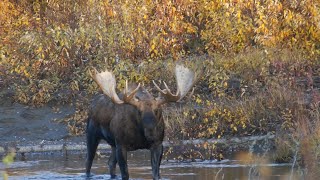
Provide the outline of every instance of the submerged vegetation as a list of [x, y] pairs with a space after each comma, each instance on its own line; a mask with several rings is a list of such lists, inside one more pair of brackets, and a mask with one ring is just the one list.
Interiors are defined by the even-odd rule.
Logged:
[[5, 168], [3, 172], [1, 172], [1, 174], [4, 180], [8, 180], [10, 178], [8, 178], [9, 176], [7, 170], [6, 172], [7, 167], [8, 169], [10, 165], [11, 164], [15, 161], [14, 160], [16, 154], [14, 150], [10, 150], [8, 154], [4, 157], [3, 156], [2, 162], [5, 166]]
[[151, 80], [163, 80], [173, 87], [172, 74], [175, 63], [183, 63], [201, 73], [201, 78], [197, 84], [192, 100], [177, 106], [169, 105], [165, 107], [164, 116], [167, 124], [166, 137], [171, 139], [218, 138], [225, 136], [243, 136], [273, 133], [277, 135], [277, 161], [297, 161], [308, 170], [306, 174], [311, 178], [319, 174], [320, 112], [320, 2], [311, 0], [291, 1], [257, 0], [232, 1], [192, 0], [176, 1], [166, 0], [155, 3], [149, 0], [121, 1], [97, 0], [82, 1], [78, 0], [25, 0], [21, 1], [3, 0], [0, 3], [0, 80], [1, 90], [12, 91], [16, 102], [37, 106], [42, 106], [48, 103], [73, 103], [77, 109], [75, 114], [63, 120], [68, 125], [71, 134], [80, 135], [84, 132], [87, 106], [91, 97], [98, 93], [98, 88], [88, 73], [90, 68], [105, 69], [112, 69], [116, 75], [119, 88], [124, 86], [125, 80], [144, 83], [154, 93]]

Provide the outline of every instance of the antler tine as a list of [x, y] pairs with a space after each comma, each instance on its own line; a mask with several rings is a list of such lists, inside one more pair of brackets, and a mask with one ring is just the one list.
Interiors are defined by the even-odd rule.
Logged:
[[126, 86], [124, 92], [124, 101], [126, 102], [130, 102], [132, 100], [139, 89], [141, 85], [140, 82], [138, 85], [132, 92], [131, 91], [129, 95], [128, 92], [129, 94], [128, 86], [128, 82], [126, 79]]
[[116, 85], [116, 81], [114, 75], [110, 72], [106, 70], [106, 71], [100, 73], [94, 68], [93, 68], [94, 70], [93, 75], [90, 69], [89, 72], [89, 73], [98, 85], [105, 95], [106, 95], [111, 98], [114, 103], [120, 104], [124, 103], [118, 96], [115, 90]]
[[125, 87], [124, 94], [127, 94], [128, 92], [128, 81], [126, 79], [125, 83]]
[[[172, 95], [173, 95], [173, 94], [170, 89], [171, 88], [168, 88], [167, 84], [163, 81], [164, 84], [168, 93]], [[176, 94], [176, 95], [173, 96], [177, 96], [179, 92], [178, 90]]]
[[[159, 101], [160, 105], [161, 104], [168, 102], [178, 102], [182, 100], [190, 90], [193, 86], [195, 83], [195, 73], [187, 68], [181, 65], [176, 65], [175, 72], [176, 79], [177, 83], [177, 90], [176, 94], [173, 94], [167, 84], [164, 82], [165, 89], [163, 91], [153, 80], [153, 83], [158, 91], [161, 93], [164, 98], [164, 99]], [[193, 93], [194, 89], [193, 89], [191, 93]]]
[[[92, 68], [92, 69], [89, 69], [89, 73], [92, 78], [96, 81], [95, 76], [96, 75], [98, 71], [97, 72], [96, 68]], [[92, 74], [92, 70], [94, 71], [94, 74]]]
[[162, 91], [161, 88], [156, 84], [154, 80], [152, 80], [153, 83], [158, 91], [162, 94], [166, 94], [163, 89]]
[[[176, 102], [179, 98], [179, 96], [177, 95], [172, 94], [170, 89], [168, 87], [166, 83], [164, 82], [163, 82], [166, 88], [167, 89], [161, 90], [161, 89], [155, 82], [154, 80], [153, 83], [158, 91], [159, 91], [164, 98], [165, 99], [159, 100], [159, 104], [162, 104], [168, 102]], [[178, 92], [177, 93], [178, 95]]]
[[194, 72], [187, 68], [181, 65], [176, 65], [176, 70], [175, 72], [178, 89], [179, 95], [180, 97], [178, 101], [182, 100], [194, 85], [196, 81], [197, 78], [196, 77], [195, 79], [196, 75]]
[[93, 70], [89, 70], [89, 73], [91, 76], [95, 81], [103, 92], [104, 94], [111, 98], [112, 101], [117, 104], [121, 104], [126, 103], [131, 104], [135, 106], [139, 106], [139, 102], [135, 97], [135, 95], [139, 89], [141, 85], [140, 82], [138, 85], [133, 91], [129, 92], [128, 86], [128, 82], [127, 80], [125, 86], [124, 91], [124, 95], [123, 100], [120, 99], [116, 92], [116, 80], [114, 76], [111, 72], [107, 70], [103, 72], [99, 73], [94, 67]]

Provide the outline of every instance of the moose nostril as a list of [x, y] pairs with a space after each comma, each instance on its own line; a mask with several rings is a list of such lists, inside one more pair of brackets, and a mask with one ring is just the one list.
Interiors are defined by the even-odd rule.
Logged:
[[150, 136], [149, 137], [153, 135], [153, 129], [147, 128], [145, 128], [144, 131], [146, 136]]

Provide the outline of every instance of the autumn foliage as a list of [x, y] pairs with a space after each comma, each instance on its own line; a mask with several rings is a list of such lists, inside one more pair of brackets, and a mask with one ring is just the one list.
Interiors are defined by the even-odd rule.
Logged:
[[[93, 66], [99, 69], [108, 68], [113, 70], [118, 77], [119, 87], [123, 85], [126, 79], [137, 82], [150, 83], [152, 79], [164, 79], [170, 84], [174, 62], [180, 61], [192, 67], [203, 66], [203, 76], [193, 97], [196, 104], [204, 109], [185, 108], [182, 116], [174, 117], [178, 120], [189, 118], [178, 133], [178, 136], [190, 136], [198, 138], [219, 137], [225, 134], [240, 133], [245, 134], [264, 133], [277, 128], [284, 122], [283, 128], [295, 128], [295, 102], [300, 100], [297, 95], [308, 92], [307, 96], [314, 97], [310, 103], [318, 103], [316, 84], [319, 73], [320, 41], [320, 2], [313, 0], [289, 1], [261, 0], [223, 0], [219, 1], [203, 0], [163, 0], [159, 1], [143, 0], [128, 1], [90, 0], [86, 1], [76, 0], [24, 0], [20, 1], [2, 0], [0, 4], [0, 83], [2, 87], [9, 87], [15, 94], [15, 101], [37, 106], [56, 100], [61, 103], [71, 102], [73, 98], [84, 99], [98, 92], [98, 88], [88, 74], [88, 69]], [[290, 89], [290, 91], [280, 88], [281, 86]]]
[[309, 59], [314, 59], [319, 56], [320, 18], [319, 1], [309, 0], [296, 1], [252, 0], [213, 1], [209, 0], [201, 0], [197, 1], [185, 0], [170, 1], [172, 0], [154, 1], [146, 0], [126, 1], [91, 0], [87, 1], [57, 0], [48, 1], [40, 0], [32, 1], [26, 0], [22, 1], [2, 0], [0, 4], [0, 29], [1, 43], [0, 52], [2, 73], [14, 77], [25, 79], [42, 79], [49, 76], [62, 77], [67, 74], [74, 73], [75, 68], [85, 69], [88, 65], [99, 64], [105, 61], [112, 62], [128, 58], [131, 62], [154, 61], [169, 58], [177, 59], [192, 54], [206, 54], [213, 55], [218, 53], [231, 54], [241, 52], [249, 48], [276, 48], [298, 50], [306, 54]]
[[88, 70], [92, 67], [99, 69], [112, 69], [117, 78], [119, 89], [126, 80], [145, 83], [145, 87], [150, 87], [151, 80], [165, 80], [170, 86], [174, 87], [172, 72], [175, 62], [183, 63], [192, 68], [202, 70], [202, 74], [191, 101], [182, 107], [165, 107], [164, 116], [166, 120], [168, 138], [188, 139], [193, 138], [219, 138], [226, 135], [242, 135], [263, 134], [271, 132], [290, 134], [289, 141], [300, 142], [310, 149], [301, 154], [309, 159], [320, 157], [306, 156], [319, 151], [320, 103], [320, 1], [316, 0], [291, 1], [287, 0], [202, 0], [122, 0], [118, 1], [102, 0], [0, 0], [0, 90], [8, 89], [14, 93], [14, 98], [17, 102], [35, 106], [40, 106], [50, 102], [69, 103], [76, 99], [75, 105], [77, 109], [76, 114], [63, 120], [67, 122], [72, 133], [78, 135], [83, 133], [86, 106], [91, 96], [98, 93], [98, 88], [89, 75]]

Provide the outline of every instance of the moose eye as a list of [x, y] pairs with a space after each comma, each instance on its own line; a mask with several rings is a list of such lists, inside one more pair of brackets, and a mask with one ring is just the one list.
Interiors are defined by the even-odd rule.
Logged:
[[154, 112], [155, 115], [157, 116], [161, 116], [161, 112], [163, 112], [159, 109], [155, 109]]

